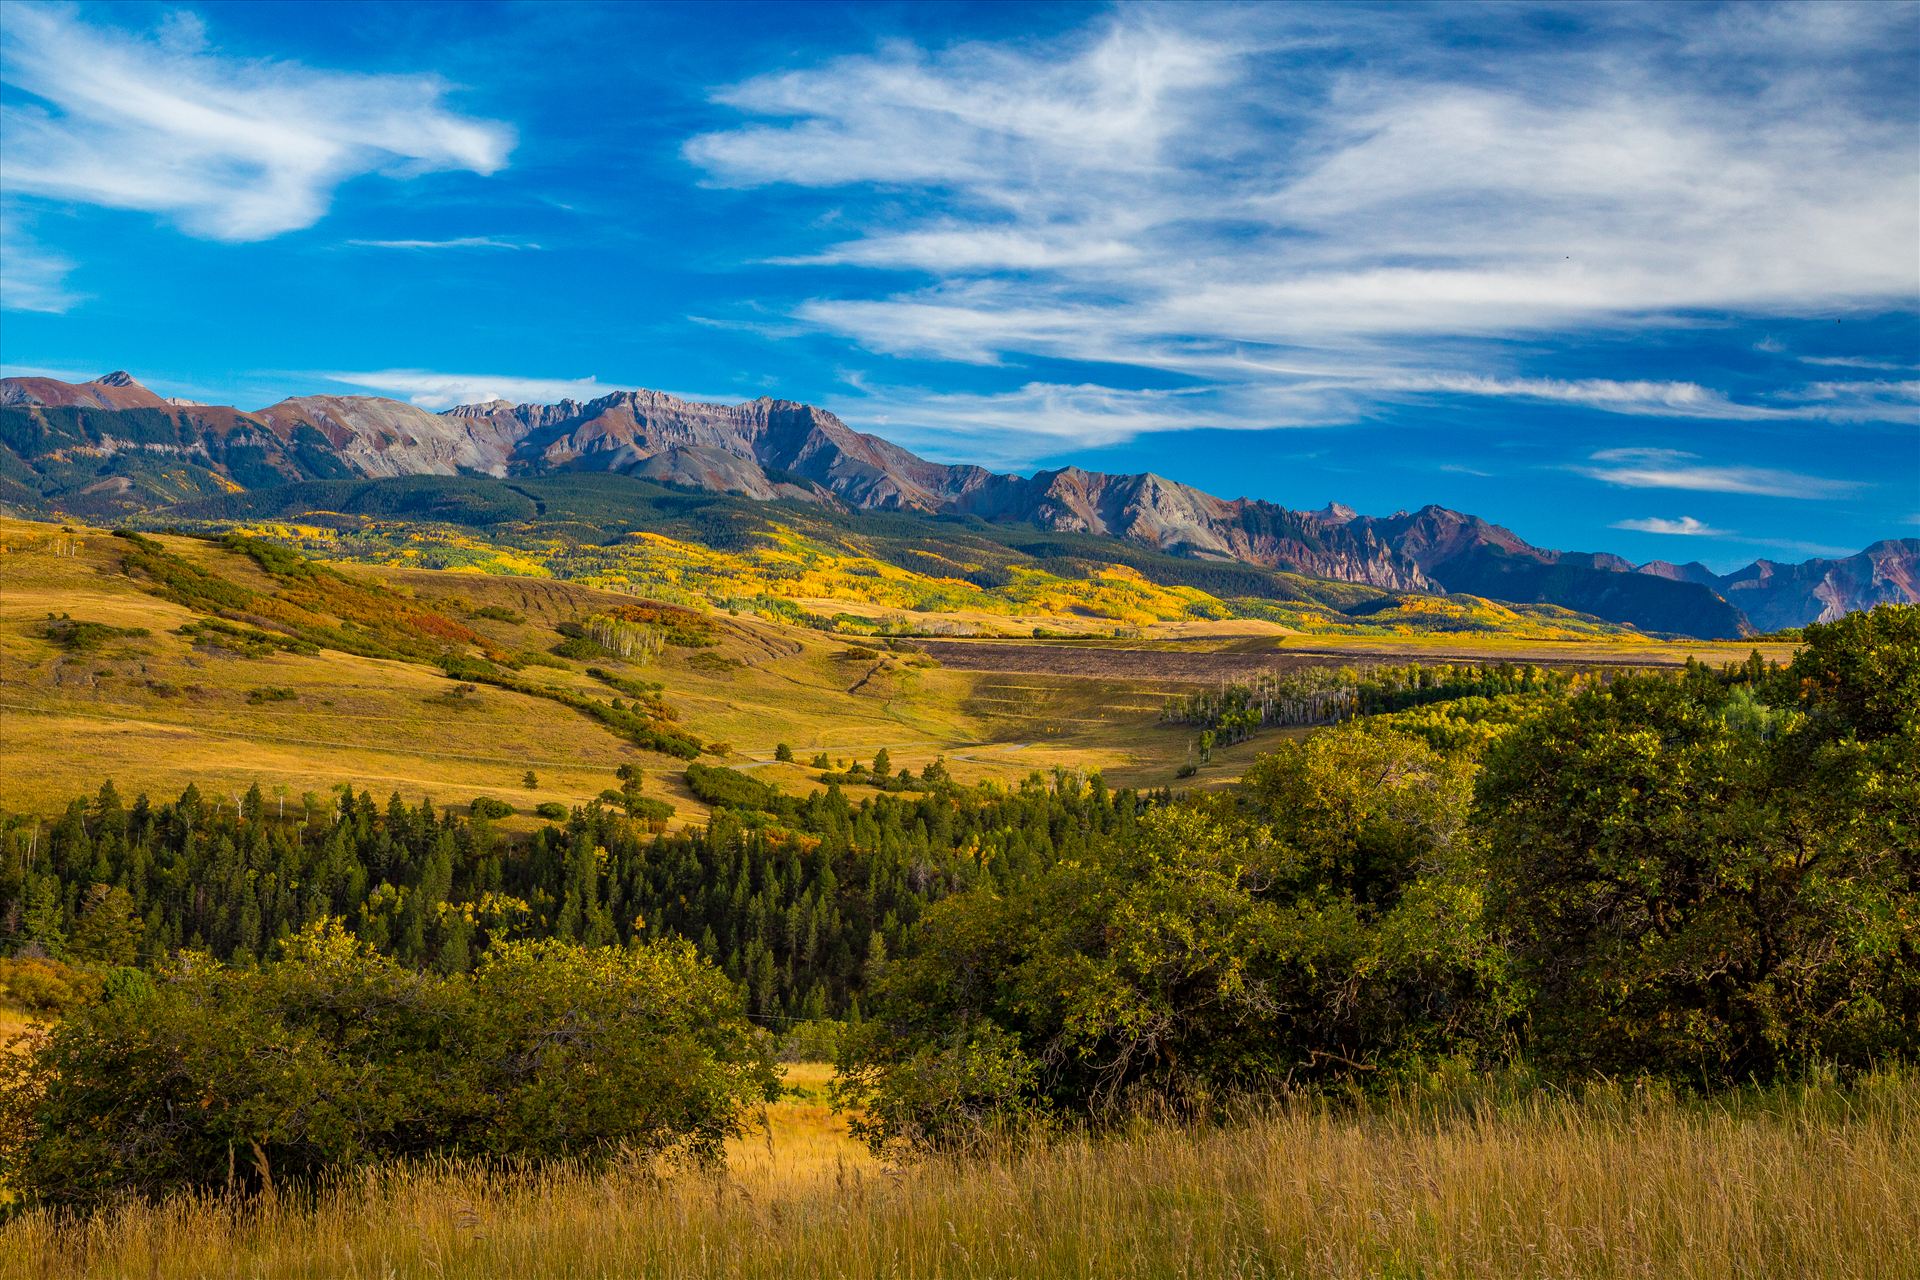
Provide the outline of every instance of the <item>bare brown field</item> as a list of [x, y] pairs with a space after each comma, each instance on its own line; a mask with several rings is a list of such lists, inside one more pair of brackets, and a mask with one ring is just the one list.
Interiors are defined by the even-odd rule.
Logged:
[[1553, 666], [1658, 668], [1682, 666], [1690, 656], [1714, 664], [1742, 661], [1756, 649], [1776, 661], [1790, 660], [1794, 645], [1774, 643], [1706, 642], [1636, 642], [1629, 644], [1445, 636], [1427, 638], [1323, 637], [1297, 642], [1224, 634], [1196, 640], [1091, 640], [1037, 641], [925, 638], [911, 642], [952, 669], [1166, 683], [1218, 683], [1315, 666], [1336, 667], [1361, 662], [1528, 662]]

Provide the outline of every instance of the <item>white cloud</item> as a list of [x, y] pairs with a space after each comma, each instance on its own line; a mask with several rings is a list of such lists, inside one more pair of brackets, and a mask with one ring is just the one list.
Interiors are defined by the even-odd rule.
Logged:
[[1001, 269], [1054, 269], [1120, 262], [1136, 256], [1135, 248], [1118, 239], [1088, 239], [1060, 234], [1042, 235], [1017, 230], [957, 228], [872, 237], [835, 246], [815, 254], [767, 260], [774, 265], [850, 265], [905, 268], [949, 272]]
[[[921, 49], [908, 45], [748, 80], [716, 95], [746, 117], [737, 127], [692, 138], [684, 154], [718, 184], [870, 189], [891, 198], [838, 209], [839, 241], [779, 261], [923, 272], [925, 283], [872, 296], [815, 296], [794, 308], [795, 318], [883, 354], [1003, 366], [1036, 357], [1117, 364], [1214, 380], [1234, 368], [1241, 403], [1271, 394], [1284, 411], [1303, 376], [1335, 386], [1353, 407], [1414, 394], [1516, 397], [1629, 414], [1706, 419], [1905, 419], [1913, 409], [1899, 394], [1860, 386], [1851, 397], [1734, 395], [1696, 382], [1514, 376], [1511, 339], [1695, 323], [1698, 312], [1760, 316], [1911, 305], [1920, 292], [1920, 177], [1907, 116], [1840, 71], [1876, 51], [1913, 45], [1909, 19], [1799, 12], [1765, 20], [1685, 9], [1645, 23], [1627, 11], [1583, 10], [1606, 31], [1603, 49], [1569, 41], [1484, 55], [1421, 25], [1473, 20], [1400, 11], [1391, 18], [1341, 9], [1136, 10], [1056, 42]], [[1272, 51], [1327, 39], [1350, 51], [1326, 70]]]
[[1474, 375], [1432, 373], [1376, 379], [1370, 385], [1381, 391], [1437, 392], [1571, 404], [1618, 414], [1732, 421], [1793, 420], [1857, 421], [1920, 421], [1920, 380], [1813, 382], [1772, 392], [1765, 404], [1736, 401], [1724, 393], [1693, 382], [1597, 379], [1502, 378]]
[[1242, 430], [1328, 423], [1345, 415], [1317, 394], [1302, 394], [1285, 406], [1268, 401], [1258, 410], [1240, 401], [1234, 388], [1120, 389], [1090, 384], [1056, 384], [1033, 382], [1009, 392], [941, 393], [914, 388], [862, 387], [863, 395], [837, 408], [860, 429], [873, 432], [941, 460], [1017, 468], [1029, 460], [1073, 448], [1119, 444], [1150, 432], [1199, 429]]
[[1804, 540], [1763, 538], [1759, 539], [1746, 539], [1747, 544], [1768, 547], [1820, 558], [1843, 558], [1857, 554], [1860, 548], [1818, 543]]
[[1730, 531], [1717, 529], [1691, 516], [1683, 516], [1676, 519], [1653, 517], [1621, 520], [1609, 526], [1615, 529], [1676, 536], [1708, 536], [1721, 537], [1730, 535]]
[[[76, 265], [64, 256], [47, 250], [24, 230], [16, 213], [0, 208], [0, 308], [57, 314], [70, 310], [82, 298], [67, 287], [67, 277]], [[4, 165], [0, 165], [0, 175], [4, 175]]]
[[1046, 190], [1087, 174], [1148, 173], [1179, 131], [1185, 102], [1233, 76], [1219, 45], [1152, 23], [1122, 24], [1074, 57], [1058, 58], [984, 44], [964, 44], [934, 56], [899, 42], [873, 57], [841, 57], [819, 68], [757, 77], [718, 92], [715, 99], [750, 115], [783, 120], [697, 136], [686, 143], [685, 154], [724, 184], [750, 186], [773, 182], [829, 187], [861, 182], [958, 188], [1008, 210], [1029, 210], [1049, 203]]
[[390, 369], [364, 372], [326, 372], [314, 375], [338, 383], [406, 399], [417, 406], [437, 411], [463, 404], [481, 403], [498, 399], [519, 403], [552, 403], [564, 399], [588, 401], [610, 394], [618, 388], [602, 384], [593, 377], [574, 379], [546, 379], [501, 375], [447, 373], [416, 369]]
[[70, 368], [0, 363], [0, 377], [48, 378], [71, 383], [85, 382], [101, 376], [99, 371], [87, 371]]
[[1832, 357], [1801, 356], [1800, 361], [1807, 364], [1847, 368], [1889, 371], [1899, 371], [1913, 368], [1915, 365], [1861, 357], [1850, 357], [1846, 356]]
[[1920, 380], [1896, 380], [1815, 382], [1779, 393], [1782, 400], [1794, 402], [1793, 412], [1799, 416], [1817, 416], [1839, 421], [1856, 420], [1904, 422], [1920, 425]]
[[1615, 486], [1768, 496], [1798, 499], [1825, 499], [1839, 497], [1861, 488], [1859, 484], [1767, 468], [1703, 465], [1693, 453], [1663, 448], [1621, 448], [1594, 452], [1588, 461], [1602, 465], [1573, 467], [1577, 472]]
[[1595, 379], [1497, 378], [1475, 375], [1429, 374], [1385, 381], [1383, 386], [1390, 389], [1441, 392], [1490, 397], [1508, 397], [1578, 405], [1623, 414], [1652, 414], [1671, 417], [1745, 419], [1790, 416], [1781, 409], [1735, 403], [1722, 393], [1691, 382]]
[[[594, 376], [570, 379], [528, 377], [516, 375], [452, 373], [419, 369], [398, 368], [374, 371], [325, 371], [296, 375], [305, 378], [316, 378], [389, 396], [403, 398], [422, 408], [439, 411], [459, 405], [504, 400], [514, 404], [550, 404], [565, 400], [588, 402], [634, 388], [629, 384], [603, 382]], [[739, 404], [741, 396], [652, 388], [659, 393], [692, 403]]]
[[448, 86], [431, 75], [370, 75], [317, 70], [294, 63], [234, 57], [207, 47], [198, 19], [173, 17], [153, 39], [88, 25], [73, 9], [14, 1], [0, 37], [0, 75], [22, 98], [5, 109], [5, 181], [9, 193], [165, 214], [194, 236], [231, 241], [259, 240], [311, 225], [324, 215], [336, 186], [369, 172], [398, 177], [451, 169], [491, 174], [503, 167], [514, 139], [505, 125], [463, 116], [443, 106]]
[[346, 242], [349, 246], [401, 250], [484, 249], [509, 250], [538, 250], [543, 247], [537, 243], [490, 237], [475, 236], [436, 240], [412, 239], [381, 240], [373, 239], [351, 239]]

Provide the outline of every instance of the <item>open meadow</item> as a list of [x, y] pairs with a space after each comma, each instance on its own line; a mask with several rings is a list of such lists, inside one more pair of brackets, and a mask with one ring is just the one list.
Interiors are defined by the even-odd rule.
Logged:
[[[156, 594], [122, 566], [127, 544], [103, 532], [0, 519], [0, 709], [8, 766], [0, 775], [0, 809], [49, 812], [110, 776], [133, 790], [171, 796], [192, 782], [212, 795], [231, 796], [256, 783], [284, 803], [338, 786], [462, 803], [478, 794], [496, 795], [524, 810], [544, 801], [575, 805], [598, 796], [621, 764], [637, 764], [680, 822], [703, 819], [706, 809], [679, 781], [678, 761], [626, 742], [564, 704], [491, 685], [466, 686], [429, 664], [342, 652], [259, 651], [181, 632], [207, 615]], [[783, 742], [803, 761], [825, 751], [835, 762], [870, 758], [881, 748], [914, 769], [943, 756], [959, 779], [1015, 780], [1039, 768], [1099, 769], [1146, 786], [1167, 782], [1186, 751], [1186, 735], [1154, 723], [1165, 685], [1057, 680], [1013, 690], [981, 673], [947, 670], [928, 658], [753, 618], [712, 614], [712, 635], [698, 648], [671, 647], [644, 661], [554, 658], [555, 625], [633, 603], [631, 597], [558, 582], [466, 573], [348, 567], [344, 570], [469, 629], [490, 649], [530, 656], [540, 683], [595, 698], [611, 693], [589, 668], [659, 685], [684, 728], [726, 762], [796, 790], [812, 782], [812, 772], [774, 759]], [[273, 585], [247, 558], [203, 540], [162, 536], [161, 546], [222, 579], [264, 592]], [[48, 639], [49, 615], [113, 629], [75, 649]]]
[[1890, 1076], [1847, 1091], [1829, 1085], [1693, 1102], [1669, 1093], [1597, 1087], [1578, 1098], [1538, 1093], [1507, 1101], [1409, 1097], [1356, 1110], [1303, 1100], [1215, 1129], [1141, 1123], [1111, 1138], [1068, 1137], [1048, 1147], [1009, 1146], [900, 1166], [876, 1163], [803, 1097], [769, 1107], [770, 1130], [732, 1143], [724, 1169], [659, 1173], [649, 1168], [506, 1170], [438, 1162], [344, 1176], [317, 1192], [234, 1204], [214, 1195], [122, 1208], [70, 1229], [37, 1212], [0, 1226], [0, 1278], [15, 1280], [139, 1276], [163, 1280], [402, 1280], [460, 1275], [582, 1279], [615, 1277], [1076, 1278], [1424, 1277], [1428, 1280], [1714, 1280], [1792, 1276], [1802, 1280], [1895, 1280], [1920, 1275], [1920, 1083]]
[[[675, 805], [674, 824], [704, 820], [706, 807], [681, 781], [678, 761], [627, 741], [564, 703], [498, 685], [462, 683], [431, 663], [330, 648], [304, 651], [234, 643], [195, 627], [210, 615], [157, 592], [154, 581], [126, 567], [128, 544], [103, 530], [0, 519], [0, 711], [9, 765], [0, 778], [0, 809], [50, 812], [110, 776], [136, 791], [172, 796], [190, 783], [229, 799], [257, 783], [281, 806], [338, 786], [460, 803], [487, 794], [526, 810], [540, 803], [580, 804], [601, 794], [624, 763], [641, 768], [650, 793]], [[634, 605], [630, 595], [544, 578], [377, 566], [339, 566], [343, 579], [377, 585], [393, 601], [471, 633], [476, 648], [513, 657], [540, 686], [602, 701], [613, 694], [592, 669], [657, 686], [682, 728], [721, 761], [798, 793], [816, 782], [803, 763], [824, 752], [836, 765], [887, 750], [895, 763], [917, 769], [940, 757], [959, 781], [1012, 780], [1058, 768], [1103, 772], [1113, 786], [1166, 787], [1190, 756], [1191, 733], [1158, 722], [1162, 705], [1194, 687], [1270, 670], [1404, 660], [1668, 665], [1693, 654], [1713, 663], [1742, 660], [1753, 646], [1447, 635], [1293, 637], [1254, 622], [1156, 638], [1067, 642], [850, 639], [750, 615], [709, 610], [701, 643], [635, 659], [554, 656], [559, 626]], [[247, 556], [205, 539], [158, 536], [159, 547], [218, 580], [270, 598], [278, 584]], [[1201, 766], [1199, 785], [1230, 780], [1253, 754], [1234, 746]], [[57, 618], [106, 629], [62, 642], [47, 629]], [[799, 763], [775, 759], [784, 742]]]

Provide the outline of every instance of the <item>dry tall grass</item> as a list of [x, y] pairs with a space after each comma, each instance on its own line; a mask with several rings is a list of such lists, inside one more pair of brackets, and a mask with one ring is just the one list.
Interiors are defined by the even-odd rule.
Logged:
[[39, 1215], [0, 1228], [0, 1275], [203, 1277], [1183, 1276], [1444, 1277], [1920, 1277], [1920, 1079], [1896, 1076], [1865, 1086], [1698, 1105], [1629, 1091], [1458, 1107], [1402, 1105], [1356, 1114], [1301, 1103], [1216, 1130], [1144, 1125], [1129, 1134], [892, 1170], [868, 1164], [818, 1117], [788, 1121], [764, 1159], [738, 1153], [729, 1174], [654, 1178], [638, 1171], [509, 1173], [451, 1166], [424, 1166], [340, 1183], [306, 1206], [287, 1200], [249, 1207], [198, 1199], [123, 1210], [65, 1230]]

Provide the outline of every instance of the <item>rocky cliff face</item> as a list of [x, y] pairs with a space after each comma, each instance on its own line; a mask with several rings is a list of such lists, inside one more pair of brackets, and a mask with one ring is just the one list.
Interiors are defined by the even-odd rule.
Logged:
[[1720, 576], [1700, 562], [1690, 562], [1684, 565], [1676, 565], [1669, 562], [1656, 560], [1640, 566], [1637, 571], [1641, 573], [1677, 581], [1689, 582], [1719, 590]]
[[1706, 586], [1631, 572], [1631, 562], [1605, 553], [1560, 552], [1533, 547], [1506, 528], [1432, 504], [1414, 513], [1401, 512], [1386, 518], [1352, 517], [1342, 524], [1348, 530], [1365, 528], [1418, 566], [1435, 588], [1517, 602], [1550, 603], [1650, 630], [1719, 638], [1738, 637], [1748, 629], [1739, 611]]
[[1835, 559], [1814, 559], [1792, 565], [1762, 559], [1717, 580], [1716, 588], [1764, 631], [1834, 620], [1850, 612], [1882, 603], [1912, 603], [1920, 600], [1920, 538], [1878, 541], [1856, 555]]
[[692, 403], [654, 391], [618, 392], [591, 402], [563, 401], [555, 405], [510, 405], [502, 401], [457, 407], [443, 416], [456, 421], [482, 424], [509, 444], [500, 464], [516, 474], [556, 470], [597, 470], [641, 475], [758, 496], [829, 496], [857, 509], [943, 510], [991, 474], [978, 468], [948, 467], [928, 462], [879, 438], [857, 433], [831, 414], [808, 405], [766, 398], [735, 406]]
[[512, 442], [487, 421], [449, 417], [385, 398], [358, 396], [311, 396], [286, 399], [255, 413], [282, 438], [289, 439], [304, 425], [324, 437], [332, 450], [358, 473], [370, 477], [410, 475], [480, 473], [501, 476], [507, 474], [506, 458]]
[[[1503, 527], [1440, 506], [1370, 518], [1337, 503], [1305, 513], [1250, 499], [1222, 499], [1155, 474], [1113, 475], [1070, 467], [1025, 477], [930, 462], [812, 406], [767, 397], [739, 405], [700, 404], [651, 391], [622, 391], [587, 402], [513, 405], [500, 400], [433, 413], [393, 400], [363, 396], [297, 396], [251, 414], [225, 407], [169, 403], [121, 372], [76, 385], [43, 378], [0, 378], [0, 410], [9, 413], [6, 445], [38, 479], [0, 489], [15, 504], [72, 500], [119, 512], [177, 501], [178, 479], [163, 484], [124, 459], [142, 449], [187, 463], [185, 494], [332, 477], [479, 474], [503, 477], [571, 470], [602, 471], [759, 499], [802, 499], [857, 510], [973, 516], [1144, 544], [1174, 554], [1234, 561], [1403, 592], [1457, 591], [1511, 601], [1552, 603], [1652, 630], [1715, 637], [1743, 635], [1749, 615], [1762, 629], [1793, 625], [1886, 600], [1920, 601], [1915, 540], [1881, 543], [1852, 558], [1784, 566], [1763, 560], [1724, 578], [1699, 565], [1633, 565], [1615, 555], [1537, 549]], [[118, 454], [112, 475], [89, 476], [89, 466]]]

